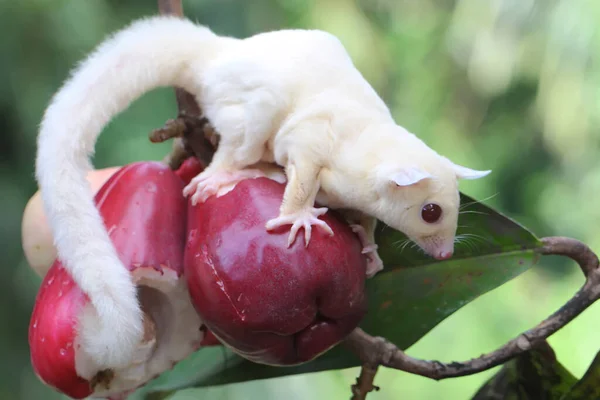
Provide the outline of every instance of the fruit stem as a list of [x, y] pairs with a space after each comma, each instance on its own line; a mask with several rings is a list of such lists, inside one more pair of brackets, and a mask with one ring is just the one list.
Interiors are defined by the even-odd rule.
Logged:
[[[174, 87], [178, 111], [177, 119], [168, 120], [162, 128], [157, 129], [150, 133], [150, 139], [153, 143], [174, 139], [171, 151], [161, 160], [173, 170], [177, 170], [187, 157], [194, 155], [205, 165], [209, 165], [217, 143], [213, 129], [206, 129], [209, 125], [207, 120], [203, 118], [201, 110], [193, 95], [181, 88]], [[181, 0], [158, 0], [159, 14], [183, 17], [183, 8]]]

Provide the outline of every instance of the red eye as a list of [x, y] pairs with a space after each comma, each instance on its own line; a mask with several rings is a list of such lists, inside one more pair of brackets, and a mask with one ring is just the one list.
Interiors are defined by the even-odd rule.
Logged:
[[437, 222], [440, 218], [442, 214], [442, 210], [439, 205], [432, 203], [424, 205], [421, 211], [421, 216], [424, 221], [428, 223], [433, 223]]

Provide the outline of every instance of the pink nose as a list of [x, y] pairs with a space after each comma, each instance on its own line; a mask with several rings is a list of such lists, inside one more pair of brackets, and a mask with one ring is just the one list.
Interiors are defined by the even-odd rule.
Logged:
[[453, 253], [453, 251], [443, 251], [439, 253], [438, 253], [436, 257], [434, 257], [438, 260], [446, 260], [452, 257]]

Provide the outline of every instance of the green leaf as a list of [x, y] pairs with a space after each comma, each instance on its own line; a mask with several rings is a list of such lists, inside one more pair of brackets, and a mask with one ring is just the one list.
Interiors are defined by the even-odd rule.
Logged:
[[[539, 259], [535, 249], [541, 246], [541, 242], [528, 230], [494, 210], [462, 194], [461, 201], [463, 209], [459, 219], [458, 235], [470, 235], [467, 242], [458, 244], [453, 258], [445, 261], [434, 261], [415, 248], [400, 249], [404, 235], [386, 226], [379, 226], [376, 236], [380, 254], [386, 268], [367, 283], [369, 311], [360, 326], [371, 334], [384, 336], [403, 349], [408, 348], [443, 320], [460, 308], [481, 295], [507, 282], [530, 268]], [[244, 360], [227, 350], [209, 348], [200, 350], [145, 387], [144, 392], [177, 390], [189, 387], [200, 387], [304, 373], [345, 368], [359, 365], [359, 360], [341, 346], [337, 346], [317, 359], [303, 365], [292, 367], [274, 367], [256, 364]]]
[[563, 396], [560, 400], [577, 400], [600, 399], [600, 353], [599, 351], [586, 372], [581, 379], [572, 387], [570, 391]]
[[[514, 400], [560, 400], [564, 394], [568, 391], [577, 380], [573, 375], [556, 360], [555, 353], [547, 342], [543, 342], [541, 345], [504, 364], [500, 371], [481, 387], [471, 400], [493, 400], [497, 399]], [[585, 397], [585, 399], [594, 399], [598, 397]]]

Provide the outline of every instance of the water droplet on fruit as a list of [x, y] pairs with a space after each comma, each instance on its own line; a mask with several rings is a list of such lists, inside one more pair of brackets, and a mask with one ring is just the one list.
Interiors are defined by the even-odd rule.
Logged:
[[37, 329], [38, 320], [36, 319], [33, 325], [34, 330], [36, 327]]
[[62, 348], [59, 351], [59, 352], [61, 356], [65, 356], [67, 352], [66, 353], [66, 349]]
[[42, 337], [41, 340], [42, 343], [46, 342], [45, 341], [45, 337]]
[[54, 280], [54, 277], [52, 277], [48, 280], [47, 284], [48, 286], [51, 285]]

